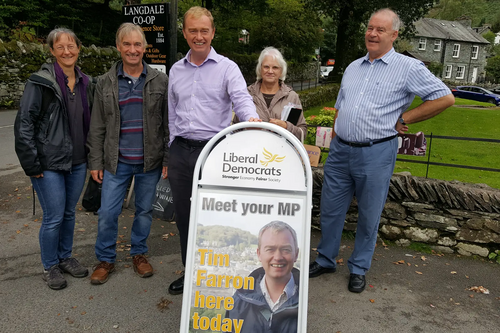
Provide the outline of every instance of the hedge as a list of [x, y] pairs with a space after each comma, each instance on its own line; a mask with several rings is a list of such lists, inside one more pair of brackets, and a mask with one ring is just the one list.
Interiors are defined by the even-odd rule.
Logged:
[[331, 84], [323, 85], [315, 88], [297, 92], [300, 98], [302, 106], [304, 111], [312, 107], [319, 106], [336, 99], [341, 85], [334, 83]]

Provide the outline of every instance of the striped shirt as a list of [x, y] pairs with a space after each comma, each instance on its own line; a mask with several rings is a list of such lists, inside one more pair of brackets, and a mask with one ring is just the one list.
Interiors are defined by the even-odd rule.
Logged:
[[128, 164], [140, 164], [144, 163], [143, 126], [143, 89], [147, 72], [145, 64], [142, 74], [138, 78], [134, 78], [126, 74], [123, 70], [123, 64], [118, 69], [119, 103], [121, 122], [119, 144], [119, 161]]
[[335, 133], [344, 140], [352, 142], [367, 142], [392, 136], [397, 134], [395, 127], [397, 120], [410, 105], [417, 94], [425, 101], [438, 99], [451, 93], [448, 87], [428, 70], [421, 61], [399, 54], [392, 49], [381, 58], [370, 62], [368, 54], [364, 57], [356, 60], [347, 67], [343, 76], [341, 86], [335, 106], [339, 111], [335, 126]]

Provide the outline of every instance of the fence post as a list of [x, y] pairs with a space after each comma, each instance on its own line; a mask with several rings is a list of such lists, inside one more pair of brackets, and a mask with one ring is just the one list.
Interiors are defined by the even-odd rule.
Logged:
[[426, 178], [428, 178], [429, 165], [431, 153], [432, 139], [432, 133], [431, 131], [430, 138], [428, 153], [428, 156], [426, 172]]

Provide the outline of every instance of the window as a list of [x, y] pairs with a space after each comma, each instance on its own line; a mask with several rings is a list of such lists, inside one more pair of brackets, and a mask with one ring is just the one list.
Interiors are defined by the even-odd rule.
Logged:
[[425, 50], [426, 48], [426, 38], [420, 38], [419, 41], [418, 49], [421, 50]]
[[456, 79], [464, 79], [465, 70], [465, 66], [458, 66], [457, 69]]
[[441, 40], [435, 40], [434, 47], [434, 51], [440, 51], [441, 49]]
[[452, 65], [447, 65], [446, 68], [445, 74], [445, 78], [451, 78], [452, 70]]
[[478, 56], [479, 46], [472, 46], [471, 57], [473, 59], [478, 59]]
[[460, 44], [454, 44], [452, 57], [454, 58], [458, 58], [459, 56], [460, 48]]

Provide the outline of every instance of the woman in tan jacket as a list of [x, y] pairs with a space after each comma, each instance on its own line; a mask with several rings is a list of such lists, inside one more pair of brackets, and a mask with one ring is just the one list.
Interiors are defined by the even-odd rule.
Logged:
[[[291, 87], [284, 84], [287, 71], [287, 64], [279, 50], [273, 47], [267, 47], [261, 52], [256, 69], [257, 79], [255, 83], [248, 87], [249, 92], [253, 99], [258, 114], [261, 120], [275, 124], [286, 129], [302, 141], [305, 137], [307, 133], [307, 125], [302, 112], [300, 115], [296, 125], [288, 121], [281, 120], [281, 115], [285, 107], [289, 107], [302, 109], [301, 103], [298, 95]], [[237, 118], [234, 123], [238, 122]]]

